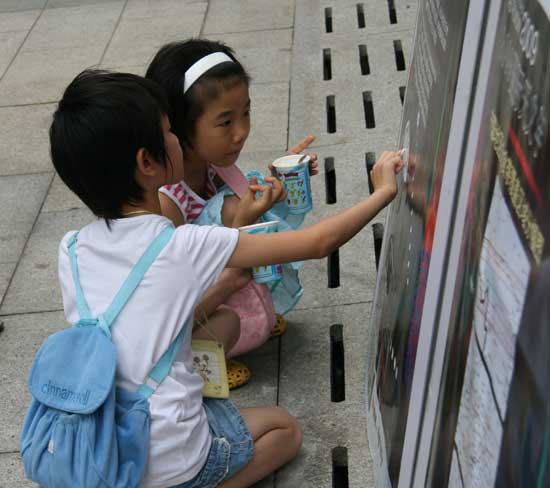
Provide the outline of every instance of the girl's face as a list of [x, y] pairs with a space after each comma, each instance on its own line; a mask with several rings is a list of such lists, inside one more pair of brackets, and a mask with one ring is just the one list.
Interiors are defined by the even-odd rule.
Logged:
[[166, 174], [165, 178], [167, 181], [163, 185], [176, 183], [182, 180], [184, 175], [182, 149], [178, 138], [171, 130], [169, 119], [166, 115], [162, 115], [162, 125], [167, 162], [166, 160]]
[[218, 166], [226, 167], [235, 163], [250, 132], [250, 101], [248, 87], [244, 82], [225, 90], [214, 100], [207, 102], [205, 110], [198, 119], [196, 125], [195, 137], [193, 141], [193, 148], [190, 152], [202, 161], [209, 162]]

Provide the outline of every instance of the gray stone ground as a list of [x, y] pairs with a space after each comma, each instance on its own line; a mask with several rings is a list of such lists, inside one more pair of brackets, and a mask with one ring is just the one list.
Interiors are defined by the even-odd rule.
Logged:
[[[32, 358], [44, 337], [64, 326], [56, 274], [56, 246], [64, 233], [88, 223], [93, 217], [54, 175], [49, 159], [47, 131], [55, 104], [67, 83], [83, 68], [94, 66], [141, 73], [160, 45], [171, 40], [200, 35], [225, 41], [234, 48], [252, 74], [253, 129], [240, 163], [244, 169], [260, 168], [308, 133], [318, 136], [312, 148], [318, 153], [322, 173], [312, 181], [316, 206], [308, 221], [327, 216], [369, 194], [365, 156], [395, 146], [401, 107], [399, 88], [406, 85], [406, 71], [397, 71], [393, 41], [400, 41], [408, 67], [418, 0], [219, 0], [197, 1], [173, 0], [0, 0], [0, 241], [0, 319], [6, 326], [0, 337], [0, 487], [34, 486], [25, 480], [18, 452], [18, 436], [29, 397], [25, 381]], [[367, 330], [375, 280], [375, 266], [371, 225], [340, 251], [340, 287], [327, 288], [327, 260], [307, 263], [302, 273], [306, 293], [296, 310], [289, 314], [289, 331], [279, 340], [272, 340], [243, 360], [252, 367], [253, 380], [232, 396], [240, 405], [281, 404], [298, 417], [304, 429], [304, 446], [298, 458], [257, 487], [332, 487], [333, 468], [332, 449], [338, 446], [347, 448], [349, 487], [362, 488], [372, 485], [372, 468], [366, 433], [364, 393]], [[345, 401], [332, 402], [330, 379], [330, 325], [343, 324], [345, 360]], [[324, 159], [334, 158], [337, 203], [326, 205]], [[371, 92], [375, 127], [366, 129], [362, 92]], [[336, 132], [327, 133], [327, 96], [335, 96]], [[366, 45], [370, 74], [361, 74], [359, 46]], [[330, 49], [331, 78], [325, 80], [323, 65]], [[364, 11], [364, 27], [358, 27], [358, 4]], [[396, 24], [390, 21], [389, 6], [395, 2]], [[327, 17], [333, 32], [326, 32]]]

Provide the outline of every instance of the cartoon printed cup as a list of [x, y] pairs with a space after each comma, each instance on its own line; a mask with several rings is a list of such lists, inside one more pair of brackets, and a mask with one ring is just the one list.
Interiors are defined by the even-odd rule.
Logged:
[[[278, 265], [271, 265], [256, 267], [253, 268], [252, 273], [254, 281], [258, 283], [267, 283], [277, 281], [282, 278], [282, 267], [279, 263]], [[240, 227], [239, 230], [252, 234], [272, 233], [277, 231], [278, 225], [278, 221], [272, 221]]]
[[312, 209], [312, 201], [309, 168], [310, 156], [298, 155], [286, 156], [279, 158], [272, 163], [278, 177], [284, 185], [287, 195], [287, 202], [290, 214], [297, 215], [306, 213]]

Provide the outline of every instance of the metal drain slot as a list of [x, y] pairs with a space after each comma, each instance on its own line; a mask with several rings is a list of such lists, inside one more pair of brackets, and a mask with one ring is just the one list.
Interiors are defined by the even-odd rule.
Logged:
[[326, 80], [331, 80], [332, 78], [332, 69], [331, 54], [331, 50], [328, 48], [323, 50], [323, 79]]
[[363, 93], [363, 101], [365, 117], [366, 128], [368, 129], [375, 128], [375, 120], [374, 113], [372, 96], [372, 92], [368, 91]]
[[404, 103], [406, 91], [406, 87], [405, 86], [401, 86], [400, 88], [399, 86], [399, 93], [402, 106]]
[[343, 330], [343, 324], [332, 324], [330, 327], [330, 352], [331, 374], [331, 402], [341, 402], [345, 400], [345, 364], [344, 353]]
[[367, 174], [369, 189], [370, 194], [374, 193], [374, 189], [370, 174], [376, 162], [376, 156], [374, 152], [367, 152], [365, 155], [365, 159]]
[[327, 7], [324, 12], [325, 14], [325, 28], [327, 33], [329, 33], [333, 32], [333, 25], [332, 8]]
[[332, 488], [349, 488], [348, 463], [348, 451], [346, 447], [338, 446], [332, 449]]
[[328, 205], [336, 203], [337, 199], [336, 194], [336, 175], [333, 157], [329, 157], [324, 159], [325, 175], [326, 201]]
[[395, 56], [397, 71], [405, 71], [406, 67], [403, 49], [402, 44], [400, 40], [395, 40], [393, 41]]
[[365, 45], [359, 45], [359, 57], [360, 61], [361, 73], [363, 75], [369, 75], [370, 73], [370, 67], [368, 55], [367, 46]]
[[357, 10], [357, 14], [358, 26], [359, 29], [365, 28], [366, 24], [365, 22], [364, 5], [363, 3], [358, 3], [356, 6]]
[[335, 100], [335, 95], [331, 95], [326, 97], [326, 102], [327, 124], [327, 133], [336, 133], [336, 123]]
[[374, 223], [372, 226], [374, 242], [376, 268], [378, 271], [383, 238], [384, 231], [384, 227], [382, 223]]
[[389, 12], [390, 24], [397, 24], [397, 16], [395, 7], [394, 0], [388, 0], [388, 8]]
[[339, 255], [339, 250], [336, 250], [329, 254], [327, 261], [328, 289], [338, 288], [340, 285], [340, 278]]

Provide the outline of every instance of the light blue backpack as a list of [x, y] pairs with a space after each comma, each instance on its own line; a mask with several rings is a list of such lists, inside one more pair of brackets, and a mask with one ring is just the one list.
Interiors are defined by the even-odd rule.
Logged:
[[96, 318], [92, 318], [79, 281], [76, 254], [77, 232], [71, 237], [68, 244], [80, 320], [71, 327], [51, 335], [42, 345], [33, 362], [28, 381], [32, 399], [22, 431], [20, 445], [25, 470], [28, 477], [46, 488], [125, 488], [139, 486], [148, 459], [150, 416], [148, 398], [167, 375], [185, 334], [187, 323], [135, 393], [115, 386], [116, 350], [111, 338], [110, 328], [149, 268], [169, 240], [174, 230], [169, 226], [157, 236], [132, 270], [106, 312]]

